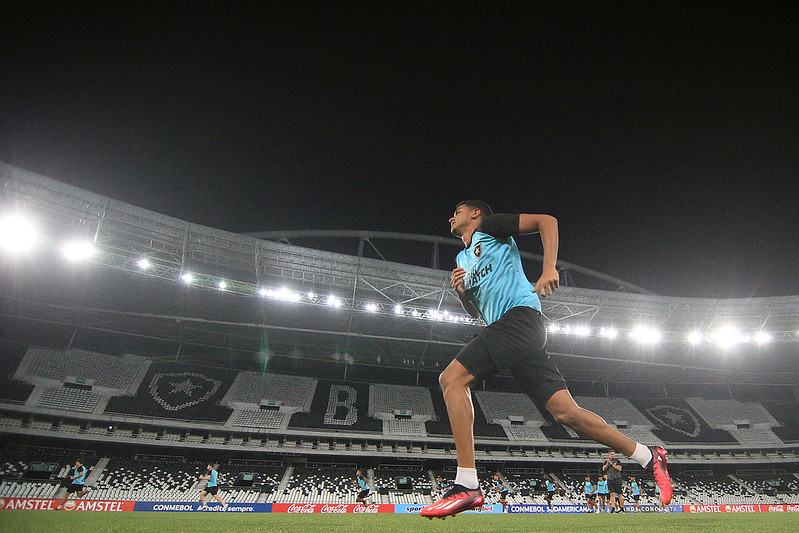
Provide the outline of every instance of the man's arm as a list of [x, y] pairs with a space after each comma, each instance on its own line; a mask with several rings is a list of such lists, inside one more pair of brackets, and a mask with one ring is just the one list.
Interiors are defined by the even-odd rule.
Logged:
[[559, 286], [559, 275], [556, 267], [559, 241], [558, 225], [557, 219], [549, 215], [541, 214], [519, 214], [519, 233], [523, 235], [535, 233], [540, 233], [543, 249], [543, 262], [542, 275], [536, 283], [534, 291], [542, 297], [550, 296]]
[[464, 286], [464, 280], [466, 273], [465, 269], [458, 267], [453, 270], [451, 276], [451, 284], [459, 298], [462, 306], [467, 313], [474, 318], [481, 318], [480, 312], [466, 293]]

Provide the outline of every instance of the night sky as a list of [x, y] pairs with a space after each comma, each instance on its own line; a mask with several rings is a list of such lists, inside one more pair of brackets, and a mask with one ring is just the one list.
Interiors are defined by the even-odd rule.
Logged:
[[[799, 295], [799, 16], [790, 3], [720, 3], [606, 10], [568, 2], [557, 10], [532, 3], [267, 3], [256, 9], [223, 2], [213, 9], [177, 2], [101, 3], [92, 8], [5, 2], [0, 33], [0, 160], [115, 199], [197, 223], [236, 232], [294, 229], [350, 229], [448, 236], [448, 219], [459, 199], [481, 198], [499, 212], [546, 212], [560, 219], [560, 259], [615, 276], [663, 295], [705, 297]], [[523, 241], [525, 251], [541, 253], [535, 239]]]

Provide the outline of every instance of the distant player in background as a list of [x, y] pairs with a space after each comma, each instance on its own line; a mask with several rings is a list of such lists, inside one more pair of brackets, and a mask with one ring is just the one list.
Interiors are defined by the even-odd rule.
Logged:
[[655, 486], [656, 495], [658, 502], [658, 512], [665, 512], [665, 506], [663, 500], [661, 496], [661, 491], [657, 484]]
[[438, 490], [442, 493], [447, 491], [451, 486], [451, 483], [443, 479], [444, 478], [440, 475], [436, 477], [436, 481], [438, 486]]
[[76, 493], [77, 498], [81, 498], [87, 494], [88, 490], [85, 486], [85, 479], [87, 474], [87, 470], [83, 464], [83, 458], [78, 458], [75, 462], [72, 474], [68, 476], [69, 485], [67, 487], [66, 493], [59, 504], [57, 505], [56, 510], [61, 510], [69, 497], [71, 493]]
[[370, 491], [367, 481], [365, 477], [359, 468], [356, 472], [355, 479], [351, 482], [356, 485], [357, 485], [359, 492], [356, 498], [356, 502], [361, 504], [366, 505], [366, 499], [368, 498]]
[[591, 480], [591, 476], [586, 476], [584, 482], [584, 490], [586, 501], [587, 506], [589, 512], [596, 512], [596, 499], [597, 487]]
[[551, 512], [552, 508], [552, 500], [555, 494], [556, 488], [551, 478], [548, 475], [545, 479], [545, 482], [547, 493], [545, 497], [548, 505], [548, 508]]
[[635, 503], [635, 508], [637, 512], [640, 512], [640, 500], [641, 492], [640, 487], [635, 477], [631, 475], [630, 482], [631, 494], [633, 499]]
[[224, 502], [218, 493], [218, 473], [217, 466], [209, 463], [207, 466], [207, 474], [199, 477], [199, 479], [208, 481], [207, 486], [200, 492], [200, 497], [202, 504], [202, 509], [207, 510], [208, 508], [206, 497], [209, 494], [215, 498], [218, 502], [222, 504], [223, 509], [227, 509], [228, 504]]
[[[596, 414], [578, 406], [571, 395], [563, 378], [547, 351], [547, 335], [540, 299], [550, 296], [559, 286], [559, 274], [556, 266], [559, 243], [558, 220], [547, 214], [494, 214], [487, 203], [477, 200], [467, 200], [458, 204], [449, 220], [452, 235], [462, 240], [464, 249], [458, 253], [450, 282], [464, 309], [470, 316], [482, 319], [487, 325], [464, 346], [439, 376], [439, 380], [450, 421], [457, 454], [457, 472], [453, 487], [439, 500], [421, 510], [420, 516], [444, 518], [483, 505], [483, 496], [476, 471], [474, 441], [474, 409], [471, 392], [473, 386], [505, 370], [509, 371], [537, 405], [547, 409], [556, 421], [593, 440], [620, 451], [651, 471], [667, 502], [671, 497], [671, 481], [667, 471], [666, 449], [640, 444], [621, 433]], [[543, 250], [542, 273], [534, 285], [526, 277], [514, 236], [540, 234]]]
[[503, 513], [505, 513], [507, 508], [507, 498], [509, 489], [505, 481], [498, 474], [494, 474], [492, 484], [492, 490], [493, 490], [499, 493], [499, 501], [502, 505], [503, 509]]
[[607, 476], [603, 474], [604, 475], [600, 475], [597, 484], [597, 494], [598, 498], [599, 512], [607, 512], [606, 506], [607, 488]]

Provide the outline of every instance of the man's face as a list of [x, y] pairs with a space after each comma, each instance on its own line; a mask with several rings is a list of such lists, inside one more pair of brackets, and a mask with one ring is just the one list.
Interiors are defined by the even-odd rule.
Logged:
[[479, 213], [475, 213], [480, 210], [473, 210], [465, 205], [459, 205], [456, 209], [453, 215], [449, 220], [452, 234], [457, 237], [461, 237], [464, 233], [464, 231], [472, 222]]
[[611, 460], [615, 459], [616, 455], [615, 451], [611, 451], [609, 454], [609, 456]]

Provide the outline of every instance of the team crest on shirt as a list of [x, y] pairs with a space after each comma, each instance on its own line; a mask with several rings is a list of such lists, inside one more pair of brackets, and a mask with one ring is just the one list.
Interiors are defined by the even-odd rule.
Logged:
[[473, 253], [473, 254], [475, 258], [479, 258], [481, 256], [482, 252], [482, 243], [477, 243], [474, 248]]

